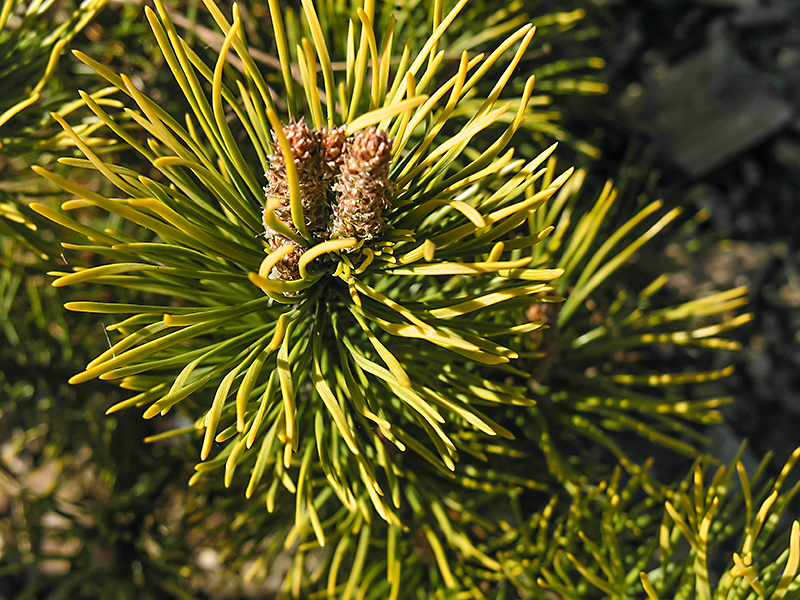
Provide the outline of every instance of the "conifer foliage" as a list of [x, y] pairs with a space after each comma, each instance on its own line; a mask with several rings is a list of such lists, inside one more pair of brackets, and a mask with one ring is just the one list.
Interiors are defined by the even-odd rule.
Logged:
[[[474, 39], [459, 30], [486, 7], [432, 1], [425, 26], [413, 21], [415, 5], [302, 1], [300, 14], [271, 0], [267, 7], [275, 62], [263, 69], [246, 35], [246, 11], [203, 0], [205, 15], [216, 27], [220, 50], [210, 56], [177, 30], [174, 9], [159, 0], [143, 9], [183, 109], [169, 110], [130, 73], [119, 73], [80, 50], [73, 54], [110, 87], [99, 94], [79, 93], [92, 125], [74, 126], [67, 113], [51, 115], [82, 157], [62, 157], [56, 167], [32, 169], [64, 193], [60, 205], [37, 201], [24, 214], [71, 236], [62, 242], [67, 265], [51, 272], [55, 288], [72, 286], [89, 297], [66, 303], [67, 310], [103, 316], [109, 344], [68, 382], [113, 381], [129, 395], [107, 411], [137, 410], [159, 424], [147, 441], [194, 450], [192, 510], [217, 497], [228, 517], [217, 538], [228, 566], [242, 567], [247, 581], [260, 581], [286, 556], [279, 593], [299, 598], [526, 597], [662, 597], [694, 587], [697, 598], [709, 598], [707, 542], [730, 522], [741, 526], [740, 512], [715, 513], [728, 494], [731, 469], [739, 469], [748, 537], [720, 589], [797, 596], [798, 533], [794, 524], [786, 553], [765, 552], [773, 567], [753, 568], [756, 538], [772, 503], [753, 517], [748, 480], [738, 462], [714, 477], [714, 488], [704, 492], [701, 462], [693, 470], [694, 496], [685, 482], [667, 486], [629, 456], [619, 432], [629, 431], [685, 455], [696, 456], [703, 425], [719, 421], [718, 407], [729, 398], [692, 398], [687, 386], [725, 377], [731, 368], [664, 373], [635, 358], [662, 344], [713, 352], [739, 348], [723, 334], [748, 321], [743, 287], [672, 305], [658, 297], [669, 279], [661, 274], [641, 290], [627, 284], [625, 267], [654, 237], [673, 230], [681, 212], [655, 201], [626, 216], [617, 206], [618, 192], [610, 182], [592, 195], [586, 169], [559, 168], [555, 143], [542, 144], [544, 133], [558, 133], [537, 110], [536, 77], [526, 73], [537, 31], [517, 2], [486, 17], [492, 25]], [[543, 28], [570, 29], [583, 11], [568, 11], [537, 19]], [[680, 535], [693, 547], [689, 560], [675, 558]], [[599, 87], [564, 79], [563, 87], [591, 93]], [[573, 68], [566, 60], [548, 71], [557, 75]]]

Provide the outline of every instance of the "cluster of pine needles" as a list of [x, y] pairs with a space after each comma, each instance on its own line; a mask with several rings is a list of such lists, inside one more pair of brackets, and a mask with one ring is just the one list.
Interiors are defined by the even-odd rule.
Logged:
[[[731, 366], [664, 372], [650, 355], [666, 345], [714, 365], [741, 346], [726, 333], [748, 322], [745, 287], [675, 303], [665, 273], [636, 284], [629, 266], [661, 235], [678, 235], [696, 222], [660, 200], [625, 204], [612, 181], [593, 191], [590, 168], [562, 168], [555, 139], [567, 142], [584, 162], [597, 150], [565, 132], [549, 92], [599, 93], [605, 86], [584, 73], [603, 61], [549, 56], [580, 25], [584, 10], [555, 11], [531, 19], [521, 1], [498, 10], [479, 2], [365, 3], [300, 1], [300, 6], [191, 4], [188, 18], [161, 0], [143, 8], [161, 69], [173, 78], [170, 99], [104, 59], [78, 50], [59, 60], [66, 46], [97, 14], [103, 3], [83, 3], [61, 26], [47, 30], [48, 3], [5, 0], [0, 18], [0, 76], [24, 83], [0, 100], [0, 138], [8, 153], [6, 169], [31, 161], [41, 198], [0, 187], [6, 339], [20, 341], [8, 312], [30, 306], [29, 336], [44, 335], [47, 319], [57, 319], [61, 351], [69, 358], [68, 324], [103, 323], [103, 339], [78, 342], [93, 357], [68, 383], [101, 394], [81, 412], [93, 422], [114, 424], [93, 452], [113, 455], [134, 485], [121, 490], [122, 476], [110, 475], [96, 496], [99, 517], [60, 508], [65, 524], [49, 525], [21, 479], [9, 487], [17, 515], [45, 539], [79, 540], [55, 593], [90, 595], [119, 571], [118, 554], [100, 577], [77, 558], [114, 544], [137, 557], [117, 593], [134, 597], [195, 597], [191, 554], [202, 536], [229, 571], [257, 589], [295, 598], [800, 598], [800, 527], [781, 521], [799, 487], [785, 484], [800, 453], [795, 452], [778, 477], [769, 479], [766, 464], [748, 476], [738, 455], [723, 468], [701, 454], [706, 426], [719, 422], [727, 397], [697, 397], [698, 385], [730, 375]], [[662, 483], [649, 462], [631, 454], [630, 434], [695, 460], [687, 480]], [[113, 441], [130, 413], [148, 420], [146, 438], [166, 459], [137, 471]], [[0, 559], [17, 558], [4, 572], [20, 581], [47, 560], [16, 527], [4, 528]], [[75, 60], [91, 91], [47, 95], [61, 61]], [[50, 393], [57, 407], [62, 388], [27, 392], [4, 377], [3, 415]], [[55, 308], [56, 291], [38, 292], [46, 270], [54, 288], [68, 288], [67, 317]], [[21, 435], [5, 454], [36, 453], [36, 436]], [[119, 534], [92, 541], [87, 519]], [[64, 486], [55, 485], [46, 495], [64, 505]], [[36, 124], [56, 124], [62, 131], [34, 135]], [[67, 474], [72, 460], [66, 452], [56, 468]]]

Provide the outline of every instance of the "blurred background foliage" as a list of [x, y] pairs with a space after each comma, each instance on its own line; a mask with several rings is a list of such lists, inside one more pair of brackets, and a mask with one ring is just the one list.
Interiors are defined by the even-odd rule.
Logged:
[[[66, 50], [77, 49], [114, 71], [126, 73], [170, 114], [182, 115], [186, 106], [137, 2], [4, 2], [0, 25], [0, 247], [3, 253], [0, 292], [0, 598], [221, 598], [295, 596], [388, 598], [386, 540], [392, 537], [403, 562], [402, 598], [799, 598], [800, 534], [792, 524], [796, 452], [781, 474], [772, 477], [766, 460], [748, 473], [738, 455], [721, 467], [704, 453], [706, 427], [721, 420], [718, 407], [731, 400], [703, 387], [729, 372], [730, 352], [740, 347], [725, 332], [748, 321], [741, 288], [689, 298], [668, 277], [676, 267], [664, 250], [669, 241], [697, 254], [716, 237], [704, 226], [708, 215], [655, 202], [648, 157], [632, 155], [611, 174], [591, 164], [601, 153], [602, 139], [580, 124], [587, 97], [606, 92], [601, 59], [589, 46], [607, 29], [606, 15], [589, 2], [518, 1], [505, 6], [471, 1], [442, 42], [447, 59], [492, 49], [511, 31], [530, 21], [539, 29], [505, 95], [518, 98], [528, 75], [538, 76], [527, 121], [512, 143], [520, 157], [532, 157], [557, 139], [561, 163], [581, 166], [574, 181], [531, 219], [532, 232], [553, 224], [555, 231], [537, 250], [542, 266], [566, 268], [556, 292], [569, 298], [563, 305], [535, 304], [527, 316], [551, 327], [522, 341], [530, 353], [545, 352], [527, 385], [538, 402], [534, 409], [510, 409], [506, 417], [519, 437], [513, 446], [465, 439], [465, 446], [486, 457], [485, 468], [448, 482], [417, 456], [404, 461], [404, 496], [411, 500], [408, 531], [391, 533], [384, 522], [354, 524], [345, 510], [329, 516], [341, 532], [331, 553], [289, 542], [295, 505], [286, 493], [269, 514], [261, 502], [246, 502], [243, 484], [206, 476], [188, 488], [196, 453], [191, 435], [143, 445], [142, 440], [191, 423], [177, 415], [166, 423], [142, 420], [137, 411], [104, 412], [124, 398], [117, 387], [99, 380], [72, 387], [65, 382], [110, 345], [102, 316], [64, 311], [63, 304], [77, 298], [69, 289], [50, 287], [47, 272], [64, 266], [62, 242], [78, 242], [81, 237], [30, 210], [31, 201], [56, 204], [71, 199], [28, 170], [33, 163], [62, 173], [58, 158], [78, 155], [50, 113], [63, 115], [95, 150], [116, 163], [149, 169], [133, 151], [108, 141], [97, 118], [79, 101], [76, 90], [86, 90], [106, 108], [122, 107], [112, 90]], [[212, 66], [224, 39], [200, 1], [166, 4], [185, 41]], [[240, 4], [250, 50], [271, 85], [281, 85], [267, 2]], [[416, 51], [430, 31], [430, 3], [411, 1], [377, 10], [380, 29], [394, 12], [397, 39]], [[317, 7], [332, 55], [345, 56], [348, 19], [355, 17], [355, 5], [321, 1]], [[299, 2], [280, 3], [290, 44], [310, 35]], [[97, 210], [81, 218], [93, 228], [138, 235], [125, 221]], [[79, 183], [102, 193], [109, 183], [85, 170]], [[80, 300], [111, 301], [107, 287], [81, 292]], [[97, 256], [72, 252], [69, 266], [95, 266]], [[140, 293], [113, 291], [113, 302], [141, 301]], [[134, 136], [145, 138], [132, 121], [126, 124]]]

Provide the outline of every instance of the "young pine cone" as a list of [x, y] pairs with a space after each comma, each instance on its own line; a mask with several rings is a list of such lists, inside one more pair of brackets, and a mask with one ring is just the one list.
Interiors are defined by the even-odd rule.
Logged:
[[385, 131], [370, 128], [356, 133], [346, 144], [344, 156], [341, 165], [341, 173], [333, 187], [337, 195], [337, 202], [333, 209], [333, 219], [331, 229], [331, 237], [354, 237], [369, 242], [385, 230], [386, 226], [381, 214], [391, 206], [387, 198], [390, 184], [388, 178], [391, 157], [392, 141]]
[[334, 127], [329, 130], [323, 128], [320, 132], [321, 143], [323, 158], [326, 168], [326, 183], [330, 184], [339, 173], [343, 162], [347, 143], [346, 126]]
[[[345, 126], [312, 130], [301, 120], [284, 126], [283, 131], [289, 141], [297, 170], [305, 224], [313, 244], [333, 237], [354, 237], [369, 242], [386, 229], [381, 213], [391, 206], [387, 198], [391, 185], [388, 179], [392, 142], [387, 133], [373, 128], [359, 132], [347, 139]], [[266, 176], [269, 184], [264, 188], [268, 197], [276, 197], [280, 202], [274, 210], [274, 217], [297, 234], [291, 214], [290, 192], [286, 174], [286, 164], [283, 154], [279, 150], [269, 157], [270, 166]], [[269, 277], [286, 281], [300, 278], [298, 262], [305, 250], [268, 225], [265, 212], [264, 223], [265, 235], [272, 250], [276, 250], [286, 243], [292, 243], [293, 249], [276, 264]], [[332, 210], [329, 196], [336, 194], [335, 203]]]
[[[330, 213], [330, 208], [326, 198], [327, 183], [331, 177], [324, 159], [322, 137], [319, 131], [310, 129], [302, 119], [299, 123], [293, 121], [283, 127], [283, 131], [290, 144], [297, 172], [306, 229], [313, 238], [323, 237], [327, 229]], [[286, 166], [284, 157], [276, 142], [276, 153], [269, 156], [270, 167], [266, 175], [268, 183], [264, 190], [268, 196], [277, 196], [281, 203], [274, 211], [276, 217], [293, 231], [297, 232], [293, 222], [291, 213], [289, 185], [286, 176]], [[274, 232], [265, 224], [266, 234], [272, 248], [280, 247], [280, 243], [273, 243]]]
[[[318, 131], [309, 129], [303, 119], [299, 122], [291, 122], [282, 129], [290, 144], [297, 172], [305, 224], [310, 235], [316, 239], [325, 236], [330, 215], [330, 207], [326, 197], [327, 183], [331, 178], [324, 158], [322, 137]], [[285, 158], [276, 142], [276, 153], [269, 156], [270, 165], [266, 176], [268, 183], [264, 189], [267, 195], [277, 197], [281, 202], [274, 210], [275, 217], [292, 231], [298, 233], [291, 216], [290, 192], [286, 174]], [[294, 280], [300, 278], [298, 263], [300, 257], [305, 250], [270, 227], [264, 218], [265, 234], [271, 249], [275, 250], [288, 242], [296, 247], [277, 263], [270, 276], [283, 280]]]
[[270, 278], [285, 281], [291, 281], [300, 279], [299, 261], [306, 249], [299, 246], [289, 239], [275, 232], [274, 237], [270, 240], [270, 244], [275, 243], [275, 249], [286, 243], [292, 244], [292, 250], [277, 262], [270, 274]]

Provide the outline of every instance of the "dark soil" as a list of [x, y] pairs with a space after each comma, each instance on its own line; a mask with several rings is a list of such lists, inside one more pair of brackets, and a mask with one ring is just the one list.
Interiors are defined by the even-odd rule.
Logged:
[[720, 289], [741, 284], [750, 285], [750, 309], [756, 319], [736, 335], [745, 343], [737, 373], [722, 383], [725, 393], [736, 397], [736, 403], [726, 410], [727, 425], [715, 433], [715, 444], [736, 448], [745, 437], [757, 458], [773, 450], [776, 468], [800, 445], [800, 162], [800, 2], [793, 0], [620, 0], [601, 3], [600, 15], [616, 26], [616, 34], [599, 43], [607, 62], [613, 105], [602, 115], [604, 160], [610, 169], [631, 146], [651, 145], [657, 150], [652, 166], [662, 173], [656, 195], [696, 210], [710, 210], [712, 227], [731, 242], [715, 246], [702, 264], [693, 265], [689, 272], [705, 273]]

